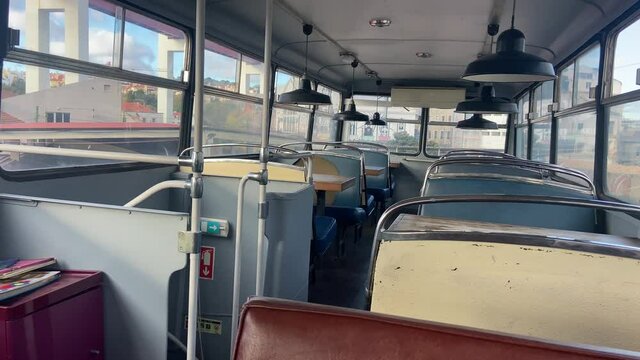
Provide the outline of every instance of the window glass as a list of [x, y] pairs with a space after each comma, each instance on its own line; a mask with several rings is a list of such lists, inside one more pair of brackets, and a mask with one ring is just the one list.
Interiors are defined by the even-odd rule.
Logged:
[[523, 116], [524, 123], [526, 123], [528, 119], [528, 115], [530, 111], [530, 100], [529, 93], [525, 93], [523, 97], [523, 103], [522, 107], [520, 111], [522, 112]]
[[592, 48], [580, 56], [575, 62], [575, 66], [574, 95], [573, 105], [575, 106], [587, 102], [595, 100], [591, 95], [595, 95], [595, 89], [598, 84], [598, 79], [600, 56], [600, 48], [599, 45]]
[[540, 87], [541, 90], [540, 95], [540, 108], [538, 112], [540, 116], [544, 116], [550, 114], [549, 109], [549, 105], [553, 104], [553, 93], [554, 81], [548, 81], [543, 83]]
[[270, 143], [275, 145], [291, 142], [301, 142], [306, 141], [307, 132], [309, 127], [309, 113], [274, 107], [271, 121], [270, 134]]
[[341, 103], [341, 96], [340, 92], [331, 89], [320, 84], [319, 83], [317, 90], [319, 92], [326, 95], [330, 96], [331, 100], [331, 105], [322, 105], [318, 106], [317, 111], [319, 111], [328, 114], [334, 114], [340, 111]]
[[445, 109], [429, 108], [429, 121], [427, 129], [427, 136], [426, 151], [428, 155], [439, 157], [453, 150], [466, 149], [476, 149], [489, 150], [503, 152], [505, 148], [507, 115], [484, 114], [484, 118], [498, 123], [501, 128], [494, 130], [482, 130], [460, 129], [456, 128], [457, 122], [469, 117], [469, 115], [454, 112], [454, 109]]
[[640, 204], [640, 101], [614, 106], [607, 109], [607, 114], [609, 121], [609, 127], [607, 157], [606, 189], [609, 194], [627, 202]]
[[[132, 152], [148, 154], [173, 155], [177, 153], [183, 96], [182, 92], [146, 85], [60, 71], [14, 63], [5, 61], [3, 65], [1, 114], [0, 121], [0, 142], [4, 143], [92, 150]], [[0, 153], [0, 166], [7, 170], [25, 170], [111, 163], [114, 161], [104, 160], [23, 154], [19, 155]]]
[[515, 155], [520, 158], [527, 159], [528, 141], [528, 126], [516, 127], [516, 136]]
[[114, 65], [114, 47], [117, 29], [119, 22], [116, 18], [116, 6], [103, 0], [77, 1], [68, 1], [47, 6], [46, 2], [19, 0], [10, 0], [9, 19], [9, 27], [20, 30], [20, 41], [19, 48], [91, 62], [109, 66]]
[[571, 63], [571, 65], [565, 68], [560, 72], [559, 83], [559, 109], [567, 109], [572, 107], [573, 95], [574, 69], [574, 63]]
[[590, 112], [564, 117], [558, 119], [558, 131], [557, 160], [558, 164], [581, 171], [593, 178], [593, 174], [595, 150], [596, 112]]
[[614, 54], [613, 76], [613, 80], [611, 84], [611, 94], [616, 95], [639, 89], [640, 87], [636, 82], [637, 76], [637, 71], [640, 67], [640, 52], [638, 52], [637, 41], [640, 35], [640, 21], [637, 21], [625, 28], [617, 35]]
[[[262, 106], [251, 102], [242, 101], [219, 96], [205, 95], [203, 107], [204, 120], [203, 129], [203, 144], [209, 144], [232, 143], [260, 143], [261, 129]], [[239, 148], [226, 147], [224, 148], [210, 148], [205, 151], [205, 156], [212, 156], [229, 154], [248, 153], [254, 153], [258, 151], [254, 148]]]
[[338, 125], [338, 121], [334, 121], [331, 116], [323, 115], [319, 113], [316, 113], [314, 121], [313, 134], [313, 141], [335, 141], [337, 132]]
[[[368, 125], [364, 122], [356, 122], [348, 121], [343, 124], [343, 135], [342, 139], [345, 141], [360, 141], [375, 142], [387, 146], [391, 152], [407, 154], [418, 154], [420, 150], [421, 118], [421, 108], [391, 107], [390, 98], [385, 96], [380, 96], [377, 107], [382, 119], [388, 124], [385, 126], [374, 126]], [[354, 99], [358, 111], [372, 116], [376, 109], [376, 96], [359, 95], [355, 95]]]
[[519, 99], [518, 104], [518, 113], [516, 117], [516, 124], [522, 124], [527, 123], [526, 115], [525, 102], [524, 97], [523, 97]]
[[240, 82], [240, 94], [250, 95], [258, 97], [263, 94], [263, 74], [264, 64], [261, 62], [252, 58], [242, 55]]
[[[228, 91], [234, 92], [238, 92], [238, 70], [240, 63], [240, 53], [222, 46], [212, 41], [206, 40], [205, 45], [204, 85]], [[260, 83], [258, 78], [258, 88]]]
[[[125, 22], [123, 52], [123, 69], [160, 77], [178, 80], [181, 72], [184, 68], [184, 54], [186, 43], [185, 33], [173, 27], [127, 9], [125, 15]], [[177, 52], [181, 56], [174, 56]]]
[[542, 162], [550, 162], [550, 151], [551, 129], [551, 121], [543, 121], [541, 122], [533, 123], [531, 126], [532, 130], [531, 151], [531, 160]]
[[532, 99], [533, 107], [531, 111], [533, 113], [532, 117], [537, 118], [543, 115], [542, 110], [542, 86], [539, 86], [534, 89]]

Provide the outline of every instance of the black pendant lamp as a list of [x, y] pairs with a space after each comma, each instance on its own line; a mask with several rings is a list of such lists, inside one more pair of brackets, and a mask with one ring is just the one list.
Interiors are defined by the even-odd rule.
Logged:
[[497, 123], [486, 119], [482, 118], [480, 114], [474, 114], [471, 118], [463, 120], [458, 122], [456, 128], [463, 129], [491, 130], [498, 129]]
[[481, 82], [502, 82], [511, 83], [544, 81], [557, 78], [552, 64], [540, 57], [525, 52], [525, 37], [522, 32], [514, 28], [514, 21], [516, 4], [516, 0], [513, 1], [513, 10], [511, 22], [511, 29], [507, 30], [500, 34], [497, 41], [497, 53], [482, 57], [468, 65], [462, 78], [466, 80]]
[[495, 95], [495, 88], [491, 85], [484, 85], [481, 90], [481, 94], [480, 98], [476, 98], [458, 103], [455, 112], [461, 113], [484, 114], [509, 114], [518, 112], [517, 104], [503, 98], [497, 98]]
[[351, 64], [352, 68], [352, 82], [351, 97], [346, 105], [346, 110], [335, 114], [334, 113], [333, 120], [340, 121], [356, 121], [365, 122], [369, 120], [368, 115], [361, 113], [356, 110], [356, 106], [353, 97], [353, 90], [355, 79], [355, 69], [358, 65], [358, 61], [354, 60]]
[[307, 105], [327, 105], [331, 104], [331, 100], [329, 96], [311, 89], [311, 81], [307, 77], [308, 42], [309, 36], [313, 30], [313, 26], [308, 24], [303, 24], [303, 32], [306, 36], [305, 49], [305, 66], [304, 73], [301, 80], [301, 86], [299, 89], [279, 95], [278, 102], [284, 104]]
[[368, 121], [367, 121], [366, 125], [377, 126], [385, 126], [387, 125], [385, 121], [381, 119], [380, 113], [378, 111], [379, 89], [380, 86], [382, 82], [379, 78], [377, 81], [376, 79], [377, 90], [378, 90], [376, 94], [376, 112], [374, 113], [372, 118]]

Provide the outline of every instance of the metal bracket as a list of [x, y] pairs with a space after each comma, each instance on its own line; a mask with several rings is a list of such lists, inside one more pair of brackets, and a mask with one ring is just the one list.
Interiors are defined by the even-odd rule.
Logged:
[[204, 156], [202, 151], [198, 152], [193, 151], [195, 152], [192, 152], [191, 162], [192, 170], [194, 173], [199, 172], [197, 173], [202, 173], [204, 169]]
[[204, 186], [203, 183], [203, 178], [201, 177], [191, 177], [191, 179], [190, 188], [189, 186], [191, 198], [193, 198], [197, 199], [202, 198]]
[[201, 237], [202, 237], [200, 232], [186, 231], [180, 231], [178, 234], [178, 251], [184, 253], [190, 254], [199, 252], [201, 241]]
[[258, 215], [259, 219], [267, 219], [269, 210], [269, 204], [268, 202], [258, 203]]

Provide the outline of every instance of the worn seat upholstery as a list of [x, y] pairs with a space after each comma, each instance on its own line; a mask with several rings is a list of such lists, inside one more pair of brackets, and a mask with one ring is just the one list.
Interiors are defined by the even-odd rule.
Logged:
[[235, 346], [233, 359], [240, 360], [273, 359], [303, 359], [307, 360], [324, 359], [340, 360], [345, 359], [430, 359], [434, 360], [445, 359], [567, 359], [613, 359], [632, 358], [633, 352], [615, 352], [611, 350], [562, 345], [520, 337], [516, 337], [435, 323], [329, 306], [267, 298], [253, 298], [244, 305]]

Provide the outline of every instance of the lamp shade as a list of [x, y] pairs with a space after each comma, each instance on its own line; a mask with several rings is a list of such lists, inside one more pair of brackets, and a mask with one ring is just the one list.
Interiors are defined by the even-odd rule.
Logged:
[[385, 126], [388, 124], [383, 120], [381, 118], [379, 112], [375, 112], [370, 120], [367, 121], [366, 125], [377, 126]]
[[463, 120], [458, 122], [456, 128], [465, 129], [477, 129], [488, 130], [499, 129], [496, 123], [492, 121], [482, 118], [480, 114], [474, 114], [471, 118]]
[[552, 64], [542, 58], [525, 52], [525, 37], [523, 33], [516, 29], [512, 28], [500, 34], [497, 41], [497, 53], [481, 57], [468, 65], [462, 78], [466, 80], [480, 82], [504, 82], [509, 83], [545, 81], [557, 78]]
[[354, 101], [351, 98], [349, 103], [348, 101], [345, 111], [334, 114], [333, 120], [340, 121], [358, 121], [365, 122], [369, 120], [368, 115], [361, 113], [356, 110], [356, 106]]
[[329, 96], [318, 92], [311, 89], [311, 81], [304, 77], [301, 80], [301, 88], [279, 95], [278, 102], [282, 104], [309, 105], [324, 105], [331, 104], [331, 100]]
[[518, 112], [517, 104], [504, 99], [495, 97], [495, 90], [493, 86], [488, 85], [481, 88], [481, 97], [458, 103], [455, 111], [459, 113], [486, 114], [509, 114]]

